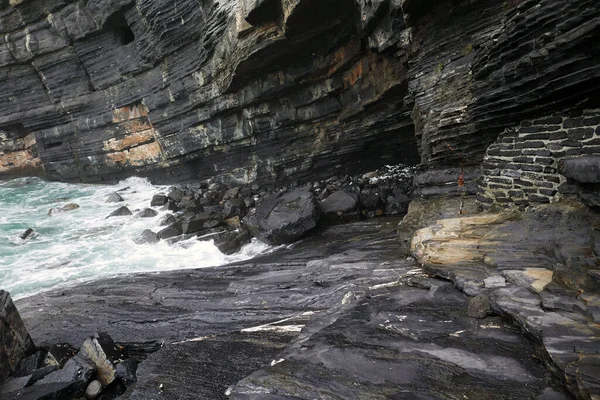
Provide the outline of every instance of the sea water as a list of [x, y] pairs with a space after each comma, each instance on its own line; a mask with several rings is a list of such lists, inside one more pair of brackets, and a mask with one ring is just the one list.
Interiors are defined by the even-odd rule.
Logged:
[[[162, 241], [156, 244], [135, 244], [133, 240], [145, 229], [158, 230], [160, 221], [168, 211], [155, 208], [159, 213], [155, 218], [135, 218], [135, 210], [149, 207], [152, 196], [160, 191], [166, 192], [167, 187], [154, 186], [144, 179], [133, 177], [114, 185], [96, 185], [49, 182], [35, 178], [21, 178], [0, 183], [0, 288], [10, 292], [15, 299], [31, 295], [54, 288], [122, 274], [208, 267], [244, 260], [271, 251], [270, 247], [257, 241], [245, 246], [239, 253], [229, 256], [223, 255], [211, 241], [199, 241], [194, 238], [172, 244]], [[112, 211], [124, 205], [134, 212], [134, 216], [106, 218]], [[59, 208], [74, 202], [80, 208], [50, 215], [49, 210]], [[126, 202], [106, 203], [107, 196], [117, 191]], [[36, 232], [33, 236], [25, 240], [19, 238], [30, 227]]]

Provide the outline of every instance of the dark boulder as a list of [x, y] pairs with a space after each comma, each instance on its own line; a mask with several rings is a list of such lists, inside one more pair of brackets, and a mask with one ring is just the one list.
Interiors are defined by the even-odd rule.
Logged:
[[107, 216], [106, 219], [113, 217], [125, 216], [129, 216], [133, 214], [132, 213], [127, 206], [123, 206], [121, 207], [120, 207]]
[[55, 344], [51, 346], [48, 352], [48, 358], [52, 359], [62, 368], [66, 363], [72, 356], [78, 352], [71, 344], [67, 343], [58, 343], [60, 344]]
[[26, 240], [33, 236], [35, 232], [32, 228], [28, 228], [20, 237], [22, 240]]
[[14, 371], [13, 376], [17, 377], [21, 377], [30, 375], [37, 369], [43, 366], [44, 361], [47, 355], [47, 351], [38, 351], [33, 354], [23, 358], [18, 362], [17, 366]]
[[153, 232], [152, 230], [146, 229], [136, 238], [134, 240], [135, 243], [139, 245], [144, 244], [152, 244], [156, 243], [160, 241], [160, 239], [157, 233]]
[[217, 236], [214, 241], [215, 246], [218, 248], [221, 253], [228, 255], [233, 254], [239, 251], [246, 244], [250, 242], [251, 236], [249, 232], [245, 229], [238, 229], [238, 230], [226, 232], [218, 235]]
[[35, 346], [8, 292], [0, 290], [0, 381], [4, 380], [8, 376], [13, 373], [20, 359], [35, 352]]
[[158, 232], [157, 236], [161, 239], [165, 239], [181, 235], [183, 234], [182, 223], [181, 221], [177, 221]]
[[108, 195], [105, 202], [108, 203], [112, 203], [123, 202], [124, 200], [122, 196], [121, 196], [116, 192], [109, 195]]
[[155, 195], [154, 195], [151, 201], [151, 206], [154, 207], [163, 206], [167, 203], [168, 199], [169, 198], [165, 195], [161, 194], [157, 194]]
[[388, 196], [387, 201], [385, 208], [386, 214], [393, 215], [403, 214], [407, 212], [411, 200], [406, 194], [402, 193], [397, 193], [393, 196]]
[[337, 215], [346, 213], [356, 211], [358, 204], [358, 200], [356, 194], [350, 194], [344, 191], [336, 191], [320, 203], [319, 207], [322, 213], [326, 215], [331, 214]]
[[170, 214], [166, 214], [161, 220], [159, 224], [159, 226], [167, 226], [172, 224], [176, 222], [177, 220], [177, 219], [174, 215]]
[[168, 199], [168, 200], [163, 207], [164, 211], [165, 210], [176, 212], [180, 210], [180, 208], [177, 203], [173, 200], [172, 199]]
[[581, 183], [600, 183], [600, 156], [593, 156], [584, 156], [576, 158], [561, 160], [559, 163], [559, 168], [561, 173], [568, 178]]
[[171, 187], [167, 195], [167, 197], [174, 201], [175, 203], [179, 203], [183, 198], [186, 194], [180, 189], [175, 187]]
[[468, 317], [475, 318], [479, 319], [484, 318], [491, 313], [491, 309], [490, 302], [488, 296], [480, 294], [470, 299], [468, 307]]
[[214, 213], [209, 211], [205, 211], [195, 215], [189, 219], [184, 219], [182, 222], [182, 233], [187, 234], [198, 232], [204, 229], [214, 228], [224, 223], [221, 213]]
[[158, 214], [158, 212], [150, 208], [146, 208], [140, 212], [137, 215], [136, 213], [136, 218], [152, 218], [157, 216]]
[[181, 208], [187, 211], [196, 212], [200, 212], [204, 211], [203, 206], [201, 199], [200, 199], [193, 198], [188, 201], [187, 200], [184, 204], [180, 204]]
[[243, 199], [239, 198], [234, 198], [227, 200], [224, 204], [223, 215], [225, 219], [228, 219], [236, 216], [241, 218], [245, 216], [247, 210], [246, 205]]
[[359, 198], [360, 204], [363, 210], [371, 211], [375, 211], [382, 208], [383, 202], [380, 196], [376, 194], [368, 193], [360, 193]]
[[225, 191], [224, 195], [222, 200], [225, 201], [232, 199], [237, 198], [241, 190], [241, 188], [239, 187], [234, 187]]
[[137, 381], [136, 370], [137, 372], [137, 364], [135, 360], [131, 359], [127, 359], [118, 363], [116, 367], [116, 378], [120, 380], [124, 385], [128, 386]]
[[255, 213], [248, 215], [244, 220], [253, 235], [266, 243], [275, 245], [280, 244], [290, 243], [296, 240], [312, 229], [317, 225], [319, 218], [319, 211], [316, 200], [313, 194], [306, 190], [297, 189], [287, 193], [274, 194], [266, 197], [260, 205], [256, 208]]

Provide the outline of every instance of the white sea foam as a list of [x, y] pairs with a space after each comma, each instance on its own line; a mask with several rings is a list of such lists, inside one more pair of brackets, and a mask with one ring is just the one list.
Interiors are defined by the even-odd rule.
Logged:
[[[138, 272], [151, 272], [208, 267], [247, 259], [271, 251], [271, 247], [256, 241], [245, 246], [239, 253], [229, 256], [222, 255], [211, 241], [186, 240], [173, 245], [163, 242], [156, 244], [137, 245], [132, 241], [145, 229], [159, 230], [159, 222], [166, 212], [157, 209], [159, 215], [153, 218], [118, 217], [106, 219], [106, 215], [124, 204], [134, 212], [149, 207], [151, 197], [158, 191], [167, 189], [151, 185], [146, 179], [130, 178], [116, 185], [79, 185], [60, 183], [51, 183], [29, 178], [0, 183], [0, 288], [10, 291], [15, 299], [53, 288], [105, 277]], [[48, 216], [49, 208], [59, 208], [70, 203], [77, 203], [81, 208]], [[126, 189], [118, 192], [126, 201], [119, 203], [105, 203], [106, 196], [120, 189]], [[37, 234], [25, 242], [18, 237], [30, 226]]]

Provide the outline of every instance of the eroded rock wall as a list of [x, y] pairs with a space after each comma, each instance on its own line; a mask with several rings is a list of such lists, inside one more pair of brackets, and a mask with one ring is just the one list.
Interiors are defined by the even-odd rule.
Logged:
[[598, 107], [600, 102], [596, 93], [600, 78], [600, 10], [594, 0], [559, 2], [552, 0], [427, 0], [185, 0], [164, 3], [156, 0], [78, 1], [56, 0], [0, 1], [0, 28], [5, 40], [0, 46], [0, 132], [7, 138], [1, 141], [0, 174], [39, 173], [55, 179], [92, 181], [137, 174], [168, 181], [216, 176], [224, 180], [276, 182], [324, 177], [341, 172], [371, 169], [386, 163], [422, 164], [423, 170], [459, 171], [458, 176], [441, 183], [435, 172], [420, 182], [427, 195], [463, 182], [471, 193], [480, 164], [501, 133], [527, 120]]
[[[2, 2], [0, 27], [6, 41], [0, 47], [0, 84], [1, 100], [0, 130], [10, 137], [12, 127], [18, 126], [18, 141], [28, 137], [30, 146], [17, 148], [13, 140], [3, 140], [0, 173], [38, 172], [59, 180], [103, 180], [132, 174], [153, 175], [161, 181], [217, 176], [236, 181], [282, 181], [352, 169], [376, 167], [386, 162], [415, 163], [418, 159], [410, 113], [403, 100], [407, 90], [405, 54], [383, 55], [368, 49], [368, 35], [390, 19], [390, 10], [380, 10], [381, 4], [367, 7], [378, 19], [361, 18], [359, 6], [350, 0], [306, 1], [219, 1], [215, 0], [164, 2], [150, 0], [90, 1], [38, 1]], [[400, 40], [379, 36], [382, 48]]]

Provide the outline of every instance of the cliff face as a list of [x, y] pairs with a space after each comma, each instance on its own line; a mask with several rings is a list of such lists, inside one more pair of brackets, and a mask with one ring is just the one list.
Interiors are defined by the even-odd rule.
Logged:
[[152, 176], [161, 181], [216, 176], [235, 181], [285, 181], [373, 167], [386, 163], [422, 164], [429, 168], [480, 164], [489, 147], [505, 129], [517, 126], [524, 120], [595, 106], [600, 75], [600, 11], [593, 0], [558, 2], [551, 0], [498, 2], [494, 0], [462, 1], [365, 0], [184, 0], [169, 2], [153, 0], [91, 0], [78, 2], [63, 0], [1, 0], [0, 27], [5, 39], [0, 46], [0, 174], [42, 173], [54, 179], [92, 181], [135, 174]]

